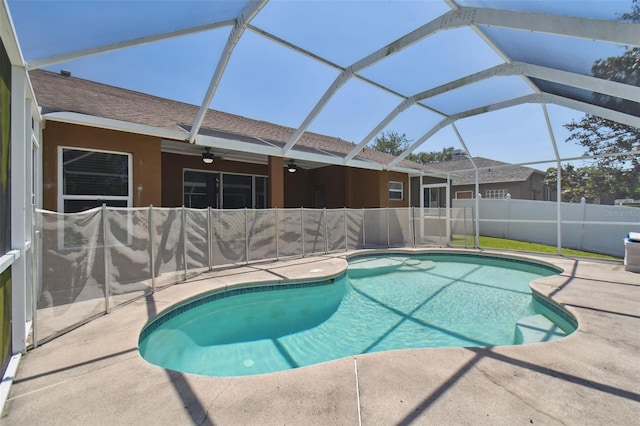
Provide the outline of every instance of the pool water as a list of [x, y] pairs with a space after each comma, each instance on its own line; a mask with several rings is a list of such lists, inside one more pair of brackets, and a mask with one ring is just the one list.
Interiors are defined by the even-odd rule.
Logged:
[[557, 274], [556, 270], [542, 265], [492, 257], [460, 255], [421, 255], [409, 256], [362, 257], [351, 261], [346, 274], [334, 280], [304, 285], [273, 286], [239, 290], [229, 294], [220, 294], [212, 300], [183, 306], [159, 323], [150, 323], [142, 333], [139, 346], [140, 352], [148, 362], [170, 369], [190, 373], [215, 376], [253, 375], [290, 369], [363, 353], [409, 348], [510, 345], [516, 343], [516, 324], [520, 319], [536, 315], [539, 308], [532, 298], [529, 283], [536, 278]]

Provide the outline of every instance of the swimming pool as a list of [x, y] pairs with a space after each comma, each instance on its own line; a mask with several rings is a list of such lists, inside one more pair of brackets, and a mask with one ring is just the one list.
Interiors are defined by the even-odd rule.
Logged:
[[407, 348], [489, 346], [551, 340], [572, 333], [576, 324], [565, 311], [531, 292], [529, 283], [536, 278], [557, 274], [558, 270], [548, 266], [522, 260], [481, 255], [431, 253], [414, 255], [366, 255], [350, 259], [347, 271], [340, 276], [317, 282], [291, 283], [245, 287], [211, 293], [171, 308], [148, 323], [140, 334], [139, 349], [144, 359], [153, 364], [178, 371], [215, 376], [253, 375], [295, 368], [359, 354]]

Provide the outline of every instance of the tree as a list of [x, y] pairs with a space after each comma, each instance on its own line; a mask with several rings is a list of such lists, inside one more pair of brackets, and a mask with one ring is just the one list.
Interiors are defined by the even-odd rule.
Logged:
[[[572, 132], [565, 142], [575, 142], [586, 148], [585, 154], [594, 155], [618, 154], [640, 150], [640, 129], [601, 118], [587, 113], [579, 122], [573, 121], [564, 126]], [[603, 193], [608, 191], [617, 198], [640, 198], [640, 163], [637, 155], [630, 154], [598, 158], [597, 163], [600, 170], [596, 174], [593, 170], [585, 172], [591, 176], [607, 176], [613, 179], [601, 179], [599, 191]], [[640, 87], [640, 48], [627, 48], [622, 55], [598, 60], [592, 66], [592, 74], [598, 78], [620, 82]], [[594, 93], [594, 103], [606, 106], [613, 109], [638, 114], [640, 108], [636, 102]], [[640, 0], [632, 0], [632, 11], [621, 15], [619, 19], [640, 24]], [[593, 186], [597, 186], [595, 182], [589, 182]]]
[[410, 159], [417, 162], [421, 164], [428, 164], [446, 161], [452, 160], [453, 147], [445, 147], [440, 151], [422, 152], [410, 155]]
[[[577, 167], [570, 164], [565, 164], [561, 169], [562, 186], [561, 193], [561, 201], [568, 202], [580, 202], [583, 197], [589, 202], [594, 203], [613, 202], [612, 194], [617, 183], [616, 178], [608, 174], [600, 168], [595, 166]], [[547, 169], [544, 180], [544, 184], [555, 190], [557, 183], [557, 169], [554, 167]]]
[[[391, 130], [384, 132], [376, 138], [371, 146], [373, 149], [393, 155], [398, 156], [408, 148], [411, 142], [404, 133], [401, 134], [396, 131]], [[454, 147], [447, 147], [440, 151], [412, 153], [407, 156], [407, 159], [414, 161], [421, 164], [427, 164], [451, 160]]]
[[405, 134], [401, 134], [392, 130], [390, 131], [384, 132], [374, 140], [374, 142], [371, 146], [373, 149], [393, 155], [397, 156], [407, 149], [410, 143]]

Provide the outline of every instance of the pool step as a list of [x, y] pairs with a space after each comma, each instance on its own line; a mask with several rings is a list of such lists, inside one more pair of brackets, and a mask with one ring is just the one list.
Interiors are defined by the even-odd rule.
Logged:
[[516, 324], [515, 344], [523, 344], [549, 341], [564, 337], [566, 336], [566, 333], [558, 326], [541, 314], [530, 316], [519, 320]]
[[371, 276], [376, 276], [400, 270], [407, 271], [412, 271], [416, 270], [425, 271], [436, 266], [435, 262], [416, 258], [398, 257], [378, 257], [373, 258], [351, 261], [348, 268], [348, 275], [352, 278], [361, 278]]
[[348, 275], [353, 278], [360, 278], [370, 276], [374, 276], [389, 273], [398, 269], [407, 258], [390, 258], [382, 257], [376, 258], [372, 258], [353, 261], [349, 263], [348, 270]]

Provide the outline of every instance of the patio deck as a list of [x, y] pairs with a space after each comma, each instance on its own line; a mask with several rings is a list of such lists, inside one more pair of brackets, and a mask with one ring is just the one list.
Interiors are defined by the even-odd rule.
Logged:
[[137, 346], [139, 332], [149, 318], [179, 300], [218, 287], [243, 282], [317, 278], [319, 273], [310, 270], [320, 269], [328, 276], [345, 268], [344, 254], [256, 265], [209, 273], [163, 290], [118, 309], [27, 353], [22, 360], [1, 420], [4, 425], [58, 425], [119, 424], [277, 425], [288, 424], [320, 425], [457, 424], [597, 424], [622, 425], [635, 424], [640, 416], [640, 275], [624, 270], [622, 263], [537, 255], [530, 256], [562, 267], [565, 273], [536, 281], [532, 287], [567, 307], [579, 320], [579, 329], [569, 337], [548, 343], [484, 348], [452, 348], [405, 350], [359, 355], [308, 367], [252, 377], [214, 378], [179, 373], [150, 365], [139, 356]]

